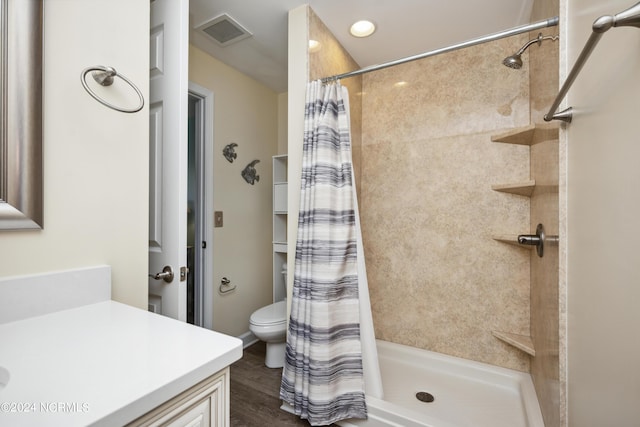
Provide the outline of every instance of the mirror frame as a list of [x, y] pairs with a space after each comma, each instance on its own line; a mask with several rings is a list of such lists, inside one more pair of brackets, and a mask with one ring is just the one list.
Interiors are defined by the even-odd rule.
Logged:
[[41, 229], [43, 225], [43, 150], [42, 146], [43, 132], [42, 112], [43, 48], [43, 0], [0, 0], [0, 117], [1, 121], [0, 136], [0, 230]]

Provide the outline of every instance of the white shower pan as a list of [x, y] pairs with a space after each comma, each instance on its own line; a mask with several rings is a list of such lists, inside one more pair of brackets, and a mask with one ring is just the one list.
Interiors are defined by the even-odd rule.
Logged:
[[[337, 423], [343, 427], [540, 427], [545, 427], [530, 375], [525, 373], [384, 341], [376, 340], [384, 390], [384, 400], [367, 396], [369, 418], [365, 420], [348, 420]], [[424, 400], [430, 400], [429, 395], [433, 396], [433, 402], [420, 401], [416, 396], [419, 392]]]

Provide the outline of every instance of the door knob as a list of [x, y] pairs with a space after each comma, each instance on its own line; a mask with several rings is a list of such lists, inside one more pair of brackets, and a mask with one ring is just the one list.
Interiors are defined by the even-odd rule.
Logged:
[[163, 271], [154, 275], [153, 274], [149, 274], [148, 276], [156, 280], [163, 280], [168, 283], [172, 283], [174, 276], [173, 270], [171, 266], [164, 266]]

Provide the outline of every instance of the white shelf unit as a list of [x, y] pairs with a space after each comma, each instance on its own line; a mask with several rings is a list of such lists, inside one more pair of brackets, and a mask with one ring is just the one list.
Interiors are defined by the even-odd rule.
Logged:
[[286, 284], [281, 273], [283, 264], [287, 262], [287, 215], [288, 209], [287, 194], [288, 188], [287, 179], [288, 159], [287, 155], [278, 155], [273, 157], [273, 245], [273, 301], [276, 302], [284, 299], [286, 295]]

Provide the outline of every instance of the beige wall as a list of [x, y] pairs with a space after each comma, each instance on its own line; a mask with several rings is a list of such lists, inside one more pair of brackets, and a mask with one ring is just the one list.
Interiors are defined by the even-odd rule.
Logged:
[[529, 335], [529, 251], [492, 240], [491, 235], [519, 234], [529, 228], [529, 198], [495, 192], [491, 185], [529, 180], [529, 147], [491, 142], [491, 135], [529, 124], [529, 98], [528, 67], [517, 72], [501, 65], [503, 57], [527, 41], [527, 36], [518, 36], [373, 72], [364, 76], [362, 184], [361, 188], [363, 233], [375, 327], [377, 338], [524, 371], [529, 371], [529, 358], [525, 353], [494, 338], [492, 331]]
[[[559, 260], [558, 245], [547, 244], [543, 258], [539, 258], [535, 251], [531, 251], [530, 259], [531, 277], [531, 336], [536, 354], [531, 360], [531, 372], [546, 427], [557, 427], [561, 425], [562, 390], [564, 386], [564, 375], [560, 377], [560, 353]], [[534, 234], [538, 223], [544, 224], [546, 235], [560, 235], [559, 226], [559, 141], [556, 136], [531, 146], [530, 152], [531, 162], [531, 178], [537, 182], [531, 198], [531, 212], [530, 233]], [[534, 44], [528, 50], [528, 61], [530, 65], [530, 100], [531, 124], [544, 124], [543, 118], [556, 96], [559, 86], [559, 41], [546, 40], [540, 45]], [[535, 0], [531, 18], [532, 22], [560, 15], [558, 0]], [[540, 32], [544, 35], [559, 35], [559, 27], [552, 27], [539, 31], [534, 31], [529, 34], [529, 38], [535, 38]]]
[[[135, 114], [124, 114], [104, 107], [86, 93], [78, 79], [83, 68], [95, 65], [111, 65], [134, 82], [148, 100], [149, 0], [57, 0], [44, 3], [44, 231], [2, 232], [0, 238], [0, 276], [8, 276], [30, 274], [103, 264], [112, 266], [112, 295], [115, 300], [146, 309], [147, 299], [148, 186], [148, 107]], [[117, 31], [113, 30], [114, 21], [118, 23]]]
[[[223, 295], [216, 293], [214, 300], [213, 329], [236, 337], [249, 330], [249, 318], [253, 311], [272, 302], [272, 263], [271, 259], [272, 223], [272, 156], [278, 152], [278, 122], [279, 100], [278, 94], [191, 45], [189, 55], [190, 59], [189, 80], [211, 90], [214, 95], [214, 186], [213, 190], [214, 210], [224, 212], [224, 227], [214, 229], [212, 259], [216, 292], [222, 278], [227, 276], [237, 288], [234, 292]], [[253, 185], [247, 184], [241, 176], [242, 169], [255, 158], [261, 161], [255, 166], [261, 179]], [[222, 155], [223, 147], [232, 142], [237, 143], [236, 151], [238, 157], [230, 164]]]
[[[613, 426], [637, 426], [640, 419], [640, 368], [640, 341], [637, 336], [640, 323], [640, 267], [637, 243], [640, 239], [640, 228], [637, 223], [640, 209], [640, 179], [638, 129], [640, 56], [636, 54], [640, 48], [640, 37], [636, 28], [613, 28], [604, 35], [572, 87], [566, 104], [576, 110], [573, 121], [566, 129], [567, 147], [567, 258], [568, 418], [570, 427]], [[635, 3], [624, 0], [600, 1], [594, 0], [561, 0], [561, 7], [566, 17], [563, 72], [572, 66], [590, 34], [593, 21], [600, 16], [618, 13]]]

